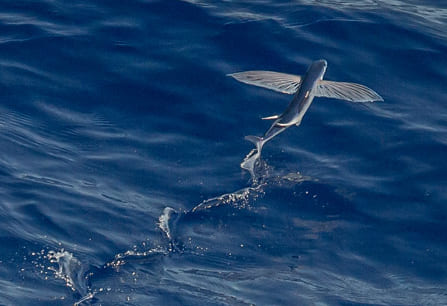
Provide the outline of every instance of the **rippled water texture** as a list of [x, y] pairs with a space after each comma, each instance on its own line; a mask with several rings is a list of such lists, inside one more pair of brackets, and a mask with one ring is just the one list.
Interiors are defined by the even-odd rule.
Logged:
[[[447, 9], [439, 1], [75, 1], [12, 1], [1, 3], [0, 15], [0, 305], [353, 305], [447, 305], [447, 205], [446, 171], [447, 133]], [[243, 70], [269, 70], [302, 75], [312, 61], [322, 58], [329, 62], [325, 79], [363, 84], [379, 92], [385, 102], [364, 104], [316, 98], [299, 127], [292, 127], [266, 144], [252, 176], [239, 165], [253, 147], [243, 136], [262, 135], [271, 124], [259, 118], [282, 112], [292, 97], [239, 83], [225, 75]]]

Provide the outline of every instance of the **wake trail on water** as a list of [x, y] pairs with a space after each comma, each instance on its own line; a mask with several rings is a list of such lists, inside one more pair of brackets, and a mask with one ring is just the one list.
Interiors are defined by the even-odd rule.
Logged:
[[66, 286], [72, 291], [76, 300], [75, 305], [82, 305], [90, 303], [99, 294], [107, 294], [113, 290], [110, 286], [93, 288], [92, 284], [96, 278], [106, 275], [112, 270], [118, 272], [121, 267], [129, 262], [144, 263], [157, 263], [165, 257], [175, 253], [182, 253], [186, 251], [181, 238], [182, 231], [178, 226], [182, 224], [188, 224], [188, 220], [193, 220], [200, 216], [210, 213], [219, 207], [231, 207], [235, 209], [251, 209], [251, 203], [264, 196], [266, 187], [271, 186], [280, 186], [287, 182], [295, 184], [305, 181], [311, 181], [315, 179], [301, 175], [299, 172], [290, 173], [286, 175], [275, 175], [272, 167], [263, 160], [257, 149], [252, 149], [241, 163], [241, 168], [247, 170], [250, 174], [250, 185], [235, 191], [204, 200], [187, 211], [178, 211], [170, 207], [165, 207], [158, 219], [157, 225], [163, 236], [162, 241], [157, 245], [141, 251], [135, 248], [115, 255], [112, 260], [99, 267], [94, 267], [84, 264], [71, 253], [63, 249], [57, 250], [49, 250], [35, 254], [40, 255], [35, 262], [50, 277], [52, 273], [54, 278], [64, 281]]
[[176, 225], [182, 218], [212, 209], [224, 205], [231, 205], [240, 209], [247, 208], [250, 202], [255, 200], [263, 194], [263, 187], [268, 183], [260, 179], [266, 176], [270, 167], [265, 163], [260, 160], [260, 152], [256, 149], [252, 149], [241, 164], [241, 168], [245, 169], [250, 173], [252, 185], [233, 192], [224, 194], [202, 201], [190, 210], [179, 214], [174, 208], [166, 207], [159, 219], [158, 225], [160, 229], [171, 242], [173, 239], [173, 233]]
[[170, 207], [166, 207], [163, 212], [158, 221], [159, 228], [172, 243], [175, 239], [175, 232], [178, 222], [185, 218], [200, 213], [204, 213], [221, 206], [232, 206], [238, 209], [251, 209], [250, 204], [265, 194], [265, 187], [273, 185], [281, 185], [285, 182], [289, 182], [299, 183], [305, 181], [316, 181], [310, 177], [304, 176], [298, 172], [290, 173], [286, 175], [280, 176], [273, 175], [273, 168], [261, 159], [261, 152], [256, 148], [251, 150], [240, 164], [241, 168], [247, 170], [250, 174], [251, 186], [240, 189], [233, 192], [220, 195], [203, 201], [198, 204], [188, 211], [179, 213], [174, 209]]

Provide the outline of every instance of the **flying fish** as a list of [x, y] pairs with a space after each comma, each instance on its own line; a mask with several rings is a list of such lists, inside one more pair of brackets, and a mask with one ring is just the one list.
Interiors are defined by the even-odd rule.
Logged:
[[366, 86], [354, 83], [328, 81], [323, 79], [327, 66], [327, 60], [317, 60], [310, 65], [306, 73], [302, 76], [269, 71], [249, 71], [234, 73], [228, 75], [243, 83], [261, 87], [287, 94], [294, 95], [288, 106], [282, 114], [274, 115], [262, 118], [265, 120], [275, 120], [271, 126], [262, 137], [254, 136], [246, 136], [245, 139], [255, 144], [257, 149], [256, 157], [260, 155], [263, 145], [268, 141], [291, 126], [299, 126], [305, 114], [313, 101], [314, 97], [322, 97], [340, 99], [355, 102], [364, 102], [383, 101], [382, 97], [374, 91]]

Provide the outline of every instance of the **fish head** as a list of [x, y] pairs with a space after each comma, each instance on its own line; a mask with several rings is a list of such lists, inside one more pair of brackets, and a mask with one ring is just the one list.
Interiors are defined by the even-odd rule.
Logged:
[[322, 59], [312, 62], [312, 63], [309, 67], [307, 72], [306, 73], [307, 78], [315, 82], [323, 79], [323, 77], [326, 71], [327, 65], [327, 61], [323, 59]]
[[318, 72], [319, 74], [318, 79], [322, 80], [327, 68], [327, 61], [323, 59], [319, 59], [321, 60], [314, 61], [312, 64], [312, 66], [313, 70]]

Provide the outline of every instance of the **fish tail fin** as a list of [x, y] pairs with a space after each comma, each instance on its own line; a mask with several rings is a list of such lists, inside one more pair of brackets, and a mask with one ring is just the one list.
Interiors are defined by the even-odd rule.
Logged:
[[263, 146], [265, 142], [265, 140], [261, 137], [255, 136], [249, 135], [251, 136], [245, 136], [245, 139], [251, 142], [256, 145], [258, 152], [261, 152]]

